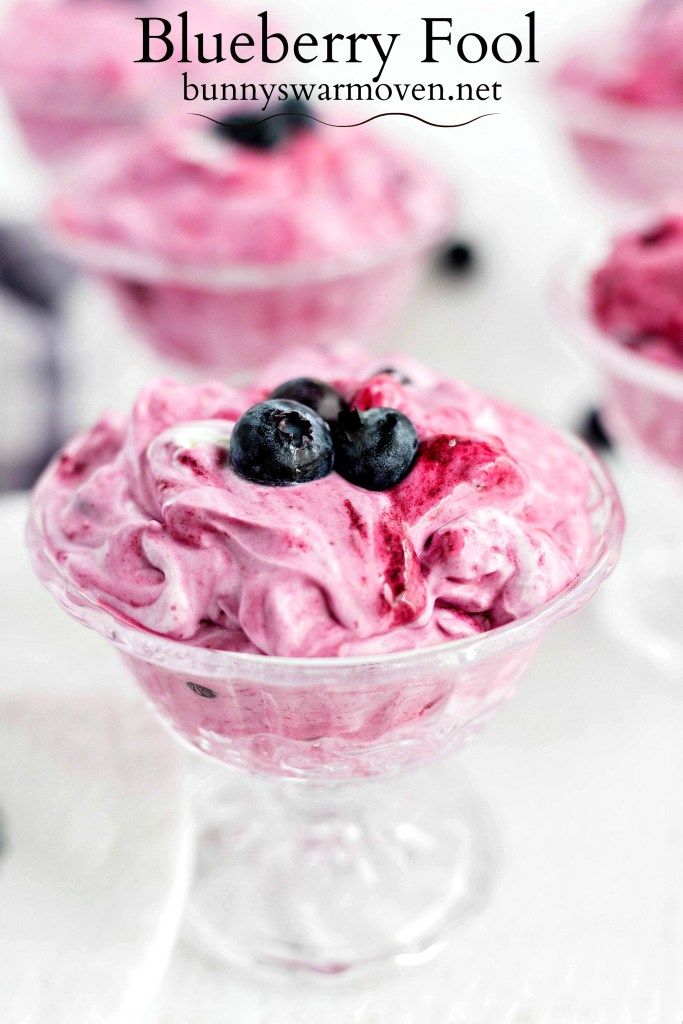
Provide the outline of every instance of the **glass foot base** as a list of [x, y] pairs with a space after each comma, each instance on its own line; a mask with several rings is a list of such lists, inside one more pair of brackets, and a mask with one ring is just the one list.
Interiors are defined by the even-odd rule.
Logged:
[[384, 961], [421, 959], [434, 950], [457, 920], [480, 905], [488, 894], [494, 857], [489, 820], [461, 773], [452, 766], [439, 766], [394, 779], [337, 786], [288, 782], [273, 783], [235, 776], [219, 782], [198, 808], [199, 844], [195, 882], [187, 920], [197, 941], [215, 957], [232, 962], [304, 969], [327, 974]]
[[603, 608], [612, 629], [622, 641], [657, 663], [671, 675], [683, 676], [683, 548], [679, 534], [664, 532], [656, 539], [638, 543], [638, 537], [632, 537], [613, 579]]

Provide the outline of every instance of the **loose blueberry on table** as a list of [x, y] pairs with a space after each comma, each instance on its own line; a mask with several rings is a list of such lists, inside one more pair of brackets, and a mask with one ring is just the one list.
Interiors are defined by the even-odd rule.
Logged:
[[446, 273], [454, 275], [464, 275], [473, 271], [476, 260], [475, 252], [471, 244], [462, 240], [452, 240], [441, 251], [438, 258], [439, 267]]
[[414, 465], [420, 444], [414, 425], [403, 413], [391, 408], [377, 407], [361, 412], [350, 406], [336, 390], [324, 382], [310, 378], [298, 378], [281, 384], [269, 398], [246, 411], [234, 427], [230, 442], [230, 459], [233, 470], [249, 482], [273, 486], [288, 486], [320, 480], [334, 470], [350, 483], [368, 490], [379, 491], [389, 490], [405, 479]]
[[609, 451], [613, 449], [613, 442], [606, 430], [600, 412], [596, 407], [587, 411], [578, 427], [578, 433], [582, 440], [595, 450], [600, 451], [600, 450]]

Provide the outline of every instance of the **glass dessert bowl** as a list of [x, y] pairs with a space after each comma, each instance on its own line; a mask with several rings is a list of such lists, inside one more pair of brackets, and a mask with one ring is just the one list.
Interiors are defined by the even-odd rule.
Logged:
[[360, 129], [350, 133], [319, 125], [307, 106], [287, 101], [263, 122], [261, 113], [226, 115], [221, 122], [205, 115], [162, 122], [143, 137], [104, 149], [82, 162], [56, 196], [50, 219], [57, 238], [73, 258], [108, 282], [124, 315], [150, 345], [167, 358], [195, 366], [214, 367], [227, 373], [258, 367], [285, 348], [301, 345], [328, 348], [342, 341], [373, 341], [402, 307], [427, 264], [430, 252], [446, 235], [452, 206], [450, 190], [435, 174], [407, 155]]
[[[398, 376], [395, 370], [359, 377], [331, 397], [356, 396], [356, 413], [331, 410], [329, 386], [289, 381], [334, 422], [334, 462], [284, 486], [264, 485], [263, 436], [286, 414], [305, 418], [323, 444], [331, 443], [321, 418], [279, 394], [242, 411], [259, 393], [212, 386], [196, 390], [164, 382], [143, 393], [125, 430], [105, 419], [54, 462], [35, 493], [27, 538], [36, 573], [67, 612], [113, 644], [159, 716], [185, 744], [228, 769], [204, 786], [198, 813], [199, 857], [189, 917], [205, 946], [224, 959], [333, 973], [389, 959], [409, 960], [433, 949], [462, 915], [477, 906], [487, 892], [493, 864], [488, 820], [455, 768], [433, 765], [459, 746], [513, 690], [549, 629], [589, 600], [617, 561], [623, 527], [620, 503], [605, 468], [583, 445], [460, 386]], [[379, 419], [403, 436], [391, 459], [405, 457], [411, 411], [420, 448], [410, 450], [398, 482], [377, 477], [392, 470], [383, 456], [369, 477], [347, 458], [347, 440], [359, 436], [343, 416], [359, 416], [366, 441]], [[441, 424], [477, 422], [479, 434], [495, 415], [507, 418], [512, 446], [539, 476], [531, 483], [511, 455], [477, 436], [442, 445]], [[162, 493], [168, 521], [129, 518], [129, 499], [114, 512], [121, 480], [131, 472], [130, 485], [144, 506], [153, 492]], [[204, 610], [212, 569], [223, 588], [226, 556], [232, 568], [233, 597], [223, 593], [224, 621]], [[567, 499], [565, 522], [552, 539], [536, 526], [538, 516], [548, 523]], [[160, 633], [161, 618], [183, 633], [191, 605], [193, 643]], [[566, 486], [550, 496], [543, 483], [564, 462]], [[471, 561], [480, 582], [455, 577], [460, 556]], [[294, 446], [303, 421], [286, 419], [287, 445]], [[221, 418], [184, 421], [190, 408], [194, 413], [221, 410]], [[451, 604], [418, 600], [425, 587]], [[472, 533], [481, 516], [496, 533]], [[344, 653], [283, 656], [278, 650]], [[461, 508], [462, 524], [452, 522], [453, 501]], [[457, 457], [457, 479], [442, 476]], [[413, 544], [422, 550], [421, 569], [412, 557]], [[135, 619], [122, 613], [121, 600], [129, 601]], [[382, 404], [391, 395], [406, 413]], [[492, 628], [490, 619], [504, 614], [509, 620]], [[518, 535], [523, 520], [531, 545]], [[531, 451], [531, 432], [543, 449]], [[489, 517], [481, 502], [499, 510]]]
[[[683, 647], [679, 612], [683, 599], [683, 552], [676, 503], [681, 501], [683, 476], [683, 360], [678, 353], [678, 344], [660, 335], [656, 320], [667, 321], [677, 337], [676, 282], [680, 278], [670, 266], [661, 265], [659, 283], [650, 263], [621, 285], [618, 276], [602, 285], [606, 304], [603, 316], [615, 316], [609, 331], [597, 321], [591, 291], [597, 275], [608, 269], [620, 245], [630, 245], [637, 259], [638, 238], [652, 239], [665, 221], [661, 216], [655, 225], [627, 233], [616, 244], [603, 238], [597, 240], [579, 256], [572, 256], [560, 269], [554, 283], [554, 304], [569, 340], [598, 371], [601, 393], [601, 414], [609, 433], [625, 452], [630, 473], [630, 529], [623, 561], [613, 585], [613, 597], [606, 609], [616, 631], [626, 640], [678, 676], [683, 665]], [[628, 269], [633, 254], [625, 253], [628, 262], [616, 268], [617, 275]], [[667, 278], [672, 286], [667, 296]]]
[[409, 245], [373, 255], [333, 259], [291, 268], [247, 266], [181, 268], [139, 259], [124, 251], [71, 243], [63, 236], [60, 248], [106, 283], [125, 318], [145, 342], [166, 359], [178, 364], [210, 368], [229, 375], [258, 368], [280, 351], [303, 345], [327, 350], [348, 341], [375, 343], [380, 339], [412, 295], [442, 234], [412, 239]]
[[683, 171], [683, 128], [681, 122], [683, 95], [681, 72], [683, 68], [683, 5], [677, 0], [671, 3], [649, 0], [636, 13], [631, 22], [624, 25], [617, 19], [597, 30], [573, 50], [558, 70], [551, 84], [551, 93], [562, 125], [579, 162], [589, 179], [610, 199], [636, 206], [664, 200], [680, 191]]
[[[39, 0], [18, 0], [9, 8], [0, 41], [0, 80], [27, 147], [40, 160], [50, 163], [60, 162], [73, 149], [120, 129], [129, 129], [142, 122], [147, 111], [149, 90], [158, 76], [157, 71], [148, 79], [131, 60], [137, 44], [137, 30], [132, 5], [118, 0], [109, 0], [96, 6], [73, 2], [44, 3]], [[84, 46], [84, 22], [87, 17], [89, 34], [88, 43]], [[172, 88], [166, 75], [166, 93]]]
[[[8, 6], [0, 34], [0, 83], [27, 148], [39, 160], [51, 166], [58, 166], [85, 148], [120, 133], [134, 131], [166, 110], [180, 105], [174, 64], [142, 64], [135, 60], [140, 50], [140, 27], [137, 22], [138, 6], [130, 0], [100, 0], [96, 5], [83, 0], [16, 0]], [[232, 23], [237, 15], [210, 0], [198, 0], [192, 7], [206, 29], [224, 27], [227, 16]], [[175, 8], [164, 0], [155, 7], [154, 16], [175, 16]]]
[[680, 192], [683, 168], [683, 131], [680, 112], [648, 112], [628, 107], [601, 97], [587, 96], [555, 84], [554, 97], [562, 126], [579, 164], [588, 178], [605, 196], [621, 205], [638, 206], [664, 200]]

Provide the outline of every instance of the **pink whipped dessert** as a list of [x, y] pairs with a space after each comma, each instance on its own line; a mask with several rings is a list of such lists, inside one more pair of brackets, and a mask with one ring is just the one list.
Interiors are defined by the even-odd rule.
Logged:
[[[177, 63], [136, 64], [140, 51], [140, 27], [135, 18], [145, 13], [155, 16], [166, 16], [177, 9], [164, 0], [149, 10], [135, 0], [15, 0], [4, 17], [0, 39], [0, 83], [30, 151], [47, 162], [59, 161], [76, 150], [111, 133], [134, 128], [169, 105], [179, 106], [183, 97]], [[212, 0], [195, 0], [193, 9], [206, 27], [225, 25], [226, 13]]]
[[[457, 683], [451, 713], [460, 727], [506, 696], [534, 651], [533, 637], [516, 650], [501, 650], [453, 678], [438, 658], [421, 669], [398, 665], [386, 679], [371, 668], [350, 675], [344, 658], [436, 648], [453, 639], [484, 636], [540, 608], [578, 579], [595, 553], [591, 474], [587, 459], [556, 431], [525, 414], [405, 360], [383, 368], [352, 355], [336, 360], [333, 380], [276, 382], [271, 369], [256, 385], [239, 389], [217, 384], [190, 386], [165, 379], [152, 384], [140, 395], [129, 419], [109, 415], [71, 443], [46, 472], [34, 493], [31, 532], [53, 589], [69, 593], [70, 607], [87, 606], [139, 630], [153, 648], [159, 637], [175, 639], [188, 653], [184, 668], [149, 655], [123, 654], [133, 672], [158, 708], [190, 741], [225, 759], [238, 741], [256, 744], [262, 761], [278, 757], [278, 742], [306, 741], [306, 761], [331, 758], [330, 745], [351, 740], [375, 743], [396, 730], [411, 728], [446, 707]], [[270, 657], [328, 659], [320, 685], [283, 686], [266, 668]], [[208, 656], [225, 650], [266, 656], [258, 684], [236, 663], [226, 679], [201, 670], [202, 651]]]
[[[226, 114], [220, 123], [187, 113], [95, 155], [54, 201], [52, 221], [72, 254], [107, 277], [124, 309], [156, 349], [179, 360], [231, 370], [259, 365], [284, 347], [316, 344], [325, 348], [342, 340], [372, 337], [403, 304], [425, 260], [425, 253], [445, 232], [451, 209], [451, 193], [439, 176], [413, 157], [361, 129], [343, 130], [320, 126], [306, 105], [286, 103], [265, 116], [257, 111]], [[207, 112], [218, 119], [221, 113], [210, 107]]]
[[139, 33], [134, 20], [137, 8], [127, 0], [100, 0], [96, 3], [78, 0], [18, 0], [8, 11], [0, 38], [0, 81], [30, 149], [40, 158], [50, 160], [61, 155], [73, 146], [109, 130], [137, 123], [142, 119], [151, 77], [141, 65], [134, 63]]
[[598, 326], [634, 353], [676, 369], [683, 370], [683, 217], [671, 216], [641, 230], [631, 232], [617, 239], [606, 261], [595, 271], [591, 283], [592, 308]]
[[633, 443], [647, 454], [679, 470], [683, 468], [683, 300], [683, 216], [671, 215], [620, 236], [611, 244], [607, 256], [591, 272], [587, 285], [587, 313], [592, 323], [591, 351], [603, 370], [607, 421], [614, 436]]
[[585, 167], [604, 189], [634, 199], [659, 199], [680, 190], [683, 173], [683, 134], [680, 117], [683, 106], [683, 4], [678, 0], [649, 0], [626, 25], [615, 23], [609, 28], [595, 28], [591, 37], [583, 40], [563, 63], [556, 77], [557, 96], [574, 145]]

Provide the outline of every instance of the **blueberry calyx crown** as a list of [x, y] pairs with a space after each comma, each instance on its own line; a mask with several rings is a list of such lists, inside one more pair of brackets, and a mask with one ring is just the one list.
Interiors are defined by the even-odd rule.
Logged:
[[214, 131], [221, 137], [250, 148], [268, 150], [276, 148], [303, 131], [311, 130], [314, 124], [309, 105], [305, 101], [291, 98], [276, 106], [270, 115], [257, 110], [247, 114], [231, 114], [213, 124]]
[[233, 471], [251, 482], [273, 486], [287, 486], [321, 479], [335, 470], [350, 483], [368, 490], [383, 491], [394, 487], [404, 479], [413, 467], [420, 441], [411, 420], [396, 409], [375, 407], [363, 412], [351, 407], [336, 390], [324, 382], [311, 378], [297, 378], [279, 385], [267, 400], [248, 409], [235, 425], [230, 442], [230, 458]]
[[237, 474], [252, 482], [273, 486], [287, 486], [319, 480], [331, 472], [334, 464], [334, 450], [329, 428], [319, 416], [301, 403], [278, 399], [271, 399], [249, 408], [234, 426], [230, 442], [230, 463]]

